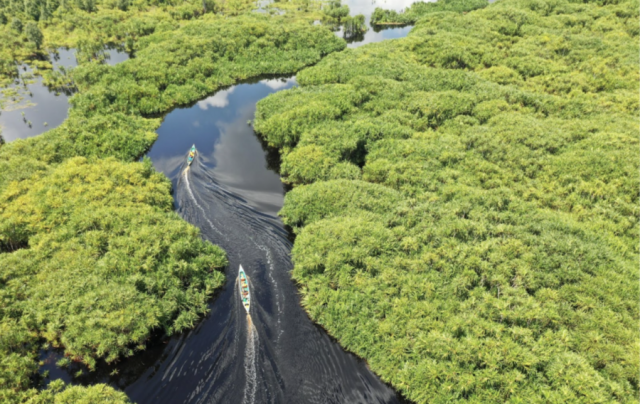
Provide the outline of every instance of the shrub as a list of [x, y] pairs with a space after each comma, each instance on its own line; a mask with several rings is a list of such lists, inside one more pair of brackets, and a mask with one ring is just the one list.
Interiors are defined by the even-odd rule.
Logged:
[[36, 23], [32, 22], [28, 22], [25, 28], [25, 34], [28, 40], [33, 43], [38, 49], [42, 46], [43, 40], [43, 35]]
[[21, 20], [18, 18], [13, 18], [12, 21], [11, 25], [11, 29], [19, 33], [21, 33], [23, 29], [23, 25]]

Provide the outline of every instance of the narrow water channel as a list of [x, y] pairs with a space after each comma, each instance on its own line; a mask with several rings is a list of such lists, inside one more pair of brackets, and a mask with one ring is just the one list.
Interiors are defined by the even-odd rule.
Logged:
[[[255, 134], [251, 125], [257, 102], [272, 93], [296, 86], [295, 77], [270, 77], [243, 83], [223, 90], [188, 107], [176, 109], [165, 116], [162, 126], [158, 130], [159, 137], [147, 155], [157, 169], [167, 175], [173, 183], [175, 208], [184, 219], [198, 227], [205, 239], [222, 247], [228, 254], [227, 283], [212, 301], [209, 314], [191, 331], [169, 338], [159, 338], [145, 351], [110, 367], [103, 367], [91, 374], [69, 377], [75, 369], [52, 370], [51, 377], [85, 384], [106, 382], [126, 392], [133, 401], [140, 403], [399, 403], [403, 399], [370, 371], [364, 361], [345, 351], [326, 332], [311, 321], [301, 307], [297, 288], [291, 279], [291, 237], [276, 214], [283, 205], [285, 190], [278, 173], [278, 153], [265, 146]], [[239, 265], [243, 266], [249, 278], [252, 294], [250, 316], [241, 304], [236, 282]], [[400, 10], [412, 1], [377, 4], [368, 0], [346, 1], [354, 14], [364, 13], [368, 19], [376, 5]], [[350, 47], [408, 34], [409, 27], [376, 32], [372, 29]], [[186, 166], [186, 153], [194, 143], [199, 151], [191, 167]]]

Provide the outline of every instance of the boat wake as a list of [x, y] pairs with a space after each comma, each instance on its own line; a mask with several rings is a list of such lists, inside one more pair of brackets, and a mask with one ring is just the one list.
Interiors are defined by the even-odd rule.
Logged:
[[221, 232], [218, 229], [208, 218], [204, 209], [200, 205], [197, 201], [194, 195], [190, 185], [189, 178], [188, 174], [190, 166], [187, 166], [184, 172], [184, 176], [187, 190], [190, 197], [196, 207], [203, 213], [203, 217], [208, 224], [209, 224], [210, 228], [220, 235], [220, 236], [225, 237], [225, 235]]
[[245, 386], [242, 404], [253, 404], [255, 401], [257, 386], [256, 361], [256, 347], [258, 344], [258, 335], [251, 319], [250, 314], [247, 314], [247, 338], [245, 350], [244, 364], [245, 368]]
[[[176, 210], [184, 219], [200, 228], [202, 237], [226, 251], [229, 264], [226, 271], [227, 282], [209, 306], [210, 313], [193, 331], [170, 340], [154, 363], [143, 365], [148, 370], [144, 375], [136, 377], [133, 383], [122, 387], [134, 402], [142, 403], [222, 403], [226, 404], [331, 403], [368, 404], [397, 403], [398, 399], [393, 391], [368, 370], [364, 362], [344, 351], [320, 328], [312, 323], [300, 305], [298, 291], [290, 277], [293, 266], [290, 258], [291, 244], [286, 231], [279, 218], [257, 211], [242, 198], [220, 186], [212, 170], [200, 158], [194, 160], [190, 168], [177, 175], [174, 189]], [[251, 315], [243, 306], [237, 282], [240, 263], [250, 275]], [[123, 369], [135, 369], [137, 364], [130, 362]], [[126, 381], [127, 370], [123, 370], [119, 377]]]

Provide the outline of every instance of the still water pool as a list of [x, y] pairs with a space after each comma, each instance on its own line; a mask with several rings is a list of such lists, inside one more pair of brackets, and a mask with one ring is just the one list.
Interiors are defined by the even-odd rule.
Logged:
[[[24, 98], [20, 102], [8, 105], [0, 111], [0, 134], [6, 142], [35, 136], [60, 125], [67, 117], [70, 106], [68, 100], [70, 95], [50, 89], [42, 83], [42, 77], [35, 77], [32, 83], [27, 84], [26, 87], [21, 84], [14, 86], [20, 88]], [[49, 56], [55, 70], [61, 67], [68, 68], [77, 66], [75, 50], [60, 48], [56, 53]], [[129, 54], [115, 49], [109, 49], [105, 51], [107, 56], [106, 63], [113, 65], [129, 59]], [[20, 70], [21, 74], [30, 73], [30, 69], [24, 66]]]

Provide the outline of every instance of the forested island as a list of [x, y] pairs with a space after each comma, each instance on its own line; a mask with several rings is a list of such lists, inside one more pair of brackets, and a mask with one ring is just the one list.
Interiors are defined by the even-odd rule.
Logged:
[[[174, 213], [170, 182], [141, 156], [153, 145], [162, 114], [242, 80], [263, 75], [297, 73], [299, 87], [269, 96], [258, 104], [254, 130], [281, 154], [281, 179], [292, 187], [280, 216], [295, 231], [293, 279], [299, 284], [304, 309], [346, 349], [365, 359], [373, 371], [411, 401], [490, 403], [635, 403], [639, 392], [638, 159], [639, 1], [499, 0], [441, 0], [435, 3], [418, 3], [401, 13], [379, 8], [371, 20], [378, 25], [415, 25], [408, 37], [351, 49], [330, 30], [341, 24], [349, 34], [363, 29], [363, 20], [336, 2], [282, 1], [261, 7], [248, 0], [159, 2], [148, 0], [0, 0], [0, 107], [20, 100], [21, 65], [26, 65], [52, 87], [74, 88], [69, 116], [62, 125], [36, 137], [0, 144], [0, 401], [8, 403], [125, 403], [128, 396], [106, 385], [72, 386], [56, 380], [44, 386], [38, 353], [52, 347], [65, 352], [60, 364], [79, 362], [91, 369], [143, 350], [154, 332], [175, 333], [192, 328], [206, 311], [209, 300], [225, 280], [221, 270], [228, 263], [223, 249], [202, 240], [198, 230]], [[77, 49], [79, 67], [62, 72], [52, 69], [48, 52], [63, 47]], [[114, 66], [104, 64], [104, 48], [116, 44], [135, 57]]]

